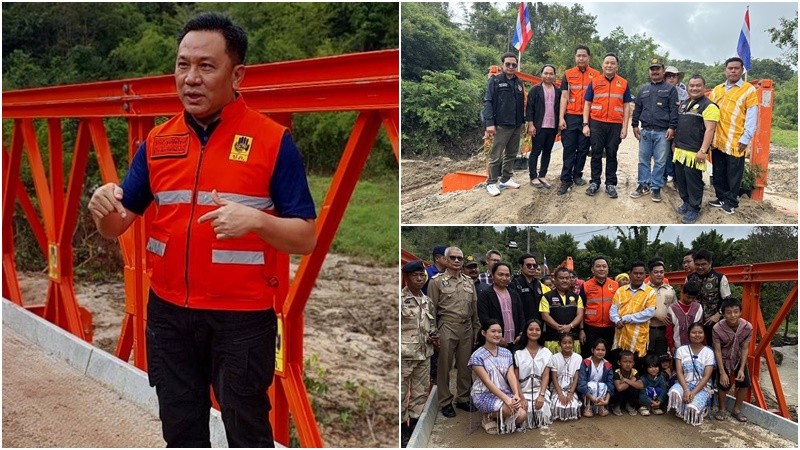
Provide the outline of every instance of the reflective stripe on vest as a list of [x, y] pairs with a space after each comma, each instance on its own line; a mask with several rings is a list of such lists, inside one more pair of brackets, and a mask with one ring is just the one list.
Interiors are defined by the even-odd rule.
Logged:
[[180, 204], [191, 204], [192, 190], [175, 190], [173, 191], [163, 191], [154, 194], [155, 201], [159, 206], [163, 205]]
[[263, 265], [265, 261], [264, 252], [260, 251], [247, 251], [225, 250], [212, 250], [212, 263], [219, 264], [235, 264], [258, 265]]
[[[218, 192], [218, 194], [221, 198], [260, 210], [274, 210], [274, 203], [270, 197], [260, 197], [231, 193], [222, 193]], [[197, 204], [204, 206], [214, 206], [216, 205], [213, 200], [212, 192], [200, 191], [197, 198]]]
[[149, 251], [159, 256], [164, 256], [166, 244], [165, 242], [159, 241], [151, 237], [148, 240], [146, 248]]

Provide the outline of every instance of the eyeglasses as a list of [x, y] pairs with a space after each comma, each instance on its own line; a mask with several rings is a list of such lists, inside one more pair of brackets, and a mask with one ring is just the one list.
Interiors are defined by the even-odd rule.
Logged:
[[538, 264], [534, 263], [532, 264], [525, 264], [525, 266], [529, 269], [536, 269], [540, 266]]
[[517, 67], [517, 63], [504, 63], [504, 64], [506, 67], [515, 68]]
[[671, 78], [672, 77], [678, 77], [678, 75], [676, 74], [671, 73], [667, 73], [666, 76], [667, 77]]
[[448, 256], [448, 258], [453, 261], [461, 261], [465, 258], [462, 256], [455, 256], [452, 255]]

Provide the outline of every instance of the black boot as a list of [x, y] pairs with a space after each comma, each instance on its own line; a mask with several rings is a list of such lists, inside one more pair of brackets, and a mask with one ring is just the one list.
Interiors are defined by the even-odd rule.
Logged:
[[406, 424], [406, 422], [401, 422], [401, 447], [404, 448], [406, 447], [413, 431], [413, 428]]

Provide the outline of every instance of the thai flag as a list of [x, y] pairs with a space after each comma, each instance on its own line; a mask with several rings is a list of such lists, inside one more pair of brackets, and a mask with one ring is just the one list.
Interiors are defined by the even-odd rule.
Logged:
[[543, 262], [544, 272], [545, 275], [549, 275], [550, 271], [548, 265], [546, 257], [546, 254], [543, 258]]
[[515, 33], [513, 41], [513, 46], [521, 53], [522, 53], [533, 35], [532, 29], [529, 16], [529, 11], [527, 2], [521, 2], [519, 8], [518, 17], [517, 17]]
[[737, 48], [737, 55], [743, 60], [743, 64], [746, 71], [749, 72], [751, 65], [750, 35], [750, 30], [749, 7], [748, 7], [744, 18], [744, 22], [740, 33]]

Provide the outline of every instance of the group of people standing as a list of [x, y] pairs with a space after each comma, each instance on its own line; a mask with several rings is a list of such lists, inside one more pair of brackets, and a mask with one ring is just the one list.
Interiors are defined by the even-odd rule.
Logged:
[[[481, 413], [481, 425], [487, 433], [494, 434], [547, 426], [555, 420], [571, 420], [583, 417], [630, 414], [659, 415], [671, 410], [688, 423], [699, 426], [710, 402], [711, 386], [715, 381], [722, 406], [714, 417], [725, 420], [724, 396], [734, 383], [738, 389], [732, 415], [742, 422], [748, 419], [741, 414], [741, 404], [750, 384], [745, 362], [753, 327], [741, 317], [741, 301], [732, 299], [727, 277], [712, 268], [712, 254], [703, 249], [686, 253], [683, 263], [687, 275], [679, 297], [665, 276], [665, 264], [659, 257], [630, 263], [626, 277], [611, 278], [608, 260], [599, 254], [591, 262], [592, 277], [582, 282], [566, 266], [555, 269], [550, 287], [542, 282], [542, 269], [532, 253], [519, 257], [517, 274], [495, 249], [486, 253], [487, 272], [479, 273], [479, 255], [465, 257], [459, 248], [438, 246], [434, 248], [434, 264], [425, 269], [422, 261], [413, 261], [402, 267], [405, 285], [402, 292], [402, 370], [403, 436], [409, 437], [426, 398], [428, 381], [438, 385], [438, 404], [444, 417], [456, 417], [455, 408]], [[434, 348], [438, 350], [436, 376], [427, 377]], [[450, 373], [455, 366], [457, 377], [455, 395], [450, 391]]]
[[[642, 86], [634, 100], [627, 80], [618, 74], [619, 62], [615, 53], [607, 53], [602, 60], [602, 72], [590, 67], [591, 52], [586, 45], [578, 45], [575, 51], [575, 66], [565, 71], [559, 87], [555, 85], [556, 68], [549, 64], [543, 66], [540, 73], [542, 82], [529, 89], [526, 103], [524, 83], [516, 75], [518, 60], [514, 53], [505, 53], [502, 57], [502, 72], [489, 78], [482, 115], [486, 128], [485, 137], [493, 139], [488, 164], [487, 192], [492, 196], [500, 195], [502, 189], [517, 189], [521, 187], [513, 178], [513, 163], [519, 151], [519, 142], [523, 132], [532, 136], [532, 151], [528, 159], [530, 183], [534, 188], [552, 188], [546, 176], [556, 136], [560, 135], [563, 146], [563, 163], [557, 195], [565, 195], [575, 186], [587, 185], [583, 172], [587, 155], [591, 154], [591, 169], [586, 194], [592, 196], [599, 192], [602, 180], [609, 198], [617, 198], [617, 151], [630, 126], [639, 144], [639, 158], [636, 187], [629, 195], [636, 199], [649, 193], [653, 202], [662, 202], [662, 187], [673, 178], [683, 203], [676, 209], [683, 223], [694, 223], [699, 219], [704, 187], [702, 175], [711, 159], [715, 197], [708, 205], [720, 208], [727, 214], [734, 214], [737, 207], [747, 148], [754, 137], [758, 111], [758, 100], [755, 87], [743, 80], [743, 61], [735, 56], [725, 62], [726, 82], [716, 86], [706, 97], [706, 80], [700, 75], [691, 75], [686, 86], [681, 82], [684, 74], [674, 67], [666, 67], [660, 59], [654, 58], [649, 66], [650, 83]], [[603, 176], [603, 158], [606, 162], [604, 180]]]

